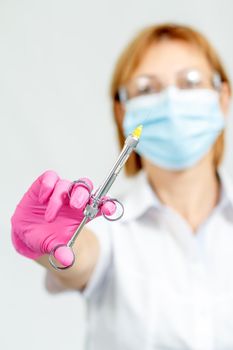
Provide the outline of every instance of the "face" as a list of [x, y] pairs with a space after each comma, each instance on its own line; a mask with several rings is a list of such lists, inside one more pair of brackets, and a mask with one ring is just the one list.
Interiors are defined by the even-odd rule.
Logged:
[[[164, 88], [171, 85], [177, 85], [178, 78], [184, 72], [193, 70], [199, 71], [203, 79], [203, 85], [200, 86], [201, 88], [214, 89], [212, 82], [214, 72], [204, 55], [198, 48], [193, 45], [180, 40], [165, 40], [151, 45], [145, 53], [143, 58], [139, 65], [131, 77], [130, 82], [141, 76], [150, 76], [157, 77]], [[228, 87], [225, 83], [221, 85], [219, 92], [219, 99], [221, 108], [224, 114], [226, 115], [229, 107], [229, 91]], [[211, 159], [213, 155], [209, 153], [206, 159], [209, 158], [209, 163], [211, 163]], [[123, 109], [121, 115], [122, 117], [121, 122], [124, 116], [124, 111]], [[144, 167], [146, 167], [143, 158]]]

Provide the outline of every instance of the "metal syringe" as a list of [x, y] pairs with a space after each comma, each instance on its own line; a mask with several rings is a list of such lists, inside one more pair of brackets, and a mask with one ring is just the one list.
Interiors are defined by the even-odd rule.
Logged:
[[[100, 187], [97, 190], [91, 197], [92, 199], [91, 203], [87, 204], [84, 210], [84, 215], [83, 219], [71, 238], [66, 245], [62, 244], [57, 246], [50, 252], [49, 257], [50, 264], [57, 270], [62, 270], [66, 269], [70, 267], [74, 264], [75, 259], [75, 255], [72, 248], [79, 234], [87, 222], [92, 219], [98, 214], [99, 208], [102, 203], [101, 199], [106, 195], [111, 187], [115, 181], [121, 170], [124, 165], [132, 152], [136, 147], [139, 141], [141, 135], [142, 129], [142, 125], [139, 125], [126, 139], [123, 148], [115, 163]], [[73, 259], [72, 263], [68, 266], [58, 266], [53, 259], [56, 251], [61, 247], [65, 246], [71, 248], [73, 255]], [[115, 201], [119, 203], [119, 201], [115, 200], [110, 200], [113, 202]], [[74, 182], [77, 183], [78, 181]]]

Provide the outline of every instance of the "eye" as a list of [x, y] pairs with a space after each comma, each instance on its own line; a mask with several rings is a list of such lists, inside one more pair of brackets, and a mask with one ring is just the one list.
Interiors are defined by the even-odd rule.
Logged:
[[138, 94], [140, 95], [141, 94], [147, 94], [153, 92], [153, 87], [149, 85], [143, 85], [145, 86], [141, 86], [138, 90]]
[[138, 94], [149, 93], [153, 90], [153, 89], [150, 79], [147, 77], [141, 77], [139, 78], [135, 81], [136, 89], [138, 93]]
[[150, 94], [151, 93], [153, 92], [153, 87], [149, 78], [150, 77], [145, 76], [146, 77], [142, 76], [135, 78], [128, 86], [128, 94], [129, 98], [137, 97], [137, 96]]
[[193, 70], [185, 72], [179, 76], [178, 83], [178, 87], [182, 89], [190, 89], [199, 88], [203, 85], [201, 73], [199, 71], [195, 70]]
[[155, 93], [161, 91], [161, 85], [159, 81], [154, 77], [146, 76], [140, 76], [142, 77], [138, 77], [135, 81], [135, 91], [137, 95], [141, 95]]

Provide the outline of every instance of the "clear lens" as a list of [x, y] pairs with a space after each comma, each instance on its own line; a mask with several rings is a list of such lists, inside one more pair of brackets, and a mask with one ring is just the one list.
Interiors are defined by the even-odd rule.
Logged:
[[135, 97], [143, 95], [148, 95], [154, 93], [158, 93], [162, 91], [163, 87], [161, 83], [156, 76], [150, 76], [144, 75], [146, 76], [140, 76], [132, 80], [126, 85], [122, 88], [120, 90], [120, 95], [124, 100], [128, 100]]
[[181, 89], [191, 89], [202, 88], [204, 85], [203, 81], [203, 77], [200, 71], [195, 70], [191, 70], [189, 71], [184, 71], [177, 75], [176, 80], [176, 86]]

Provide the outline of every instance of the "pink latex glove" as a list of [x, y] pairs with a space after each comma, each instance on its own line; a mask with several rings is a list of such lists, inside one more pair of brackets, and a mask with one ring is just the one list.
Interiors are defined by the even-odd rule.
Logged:
[[[71, 185], [70, 181], [60, 179], [58, 175], [52, 171], [47, 171], [38, 178], [24, 195], [17, 207], [11, 219], [12, 227], [12, 241], [15, 248], [20, 254], [32, 259], [36, 259], [47, 253], [49, 254], [52, 249], [59, 244], [66, 244], [70, 239], [84, 217], [83, 210], [89, 200], [89, 192], [87, 188], [83, 183], [75, 184], [71, 192], [70, 199], [67, 195]], [[69, 266], [73, 258], [72, 253], [69, 248], [63, 248], [57, 251], [55, 257], [63, 266]], [[102, 205], [98, 214], [112, 215], [116, 209], [115, 204], [109, 201]], [[93, 184], [89, 179], [82, 178], [88, 185], [92, 192]]]

